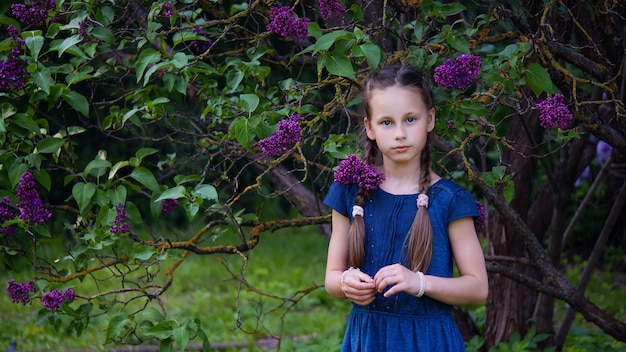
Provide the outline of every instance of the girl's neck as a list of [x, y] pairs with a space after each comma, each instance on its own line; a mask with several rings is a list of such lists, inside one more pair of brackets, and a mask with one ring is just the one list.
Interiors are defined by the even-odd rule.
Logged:
[[[384, 168], [385, 179], [380, 186], [386, 192], [394, 194], [418, 194], [421, 188], [420, 182], [421, 178], [421, 169], [407, 169], [403, 168], [399, 169], [395, 168]], [[431, 171], [430, 176], [430, 186], [440, 179], [438, 175]]]

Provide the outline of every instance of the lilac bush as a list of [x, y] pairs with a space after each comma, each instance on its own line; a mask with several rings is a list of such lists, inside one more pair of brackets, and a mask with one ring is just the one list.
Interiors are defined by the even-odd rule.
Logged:
[[344, 184], [357, 184], [362, 188], [369, 190], [375, 189], [381, 184], [384, 179], [384, 176], [381, 171], [372, 166], [365, 164], [356, 154], [352, 154], [340, 162], [337, 169], [334, 173], [334, 179], [337, 183]]
[[62, 292], [58, 289], [48, 292], [44, 293], [41, 298], [41, 301], [44, 307], [49, 309], [55, 311], [59, 309], [63, 303], [73, 301], [75, 297], [75, 293], [73, 289], [70, 288]]
[[277, 157], [284, 154], [294, 146], [300, 139], [301, 126], [299, 122], [303, 118], [298, 114], [292, 114], [289, 118], [281, 120], [278, 124], [278, 129], [270, 137], [260, 140], [258, 144], [264, 154], [273, 157]]
[[24, 305], [31, 303], [31, 294], [37, 292], [34, 281], [32, 280], [22, 283], [16, 281], [12, 279], [9, 281], [6, 289], [10, 296], [12, 303], [20, 303]]
[[116, 207], [116, 214], [114, 222], [114, 226], [110, 229], [110, 233], [115, 234], [121, 234], [129, 232], [129, 226], [126, 220], [128, 219], [128, 214], [126, 213], [124, 204], [118, 204]]
[[7, 91], [11, 89], [18, 91], [22, 90], [28, 79], [28, 74], [26, 69], [27, 63], [21, 56], [22, 54], [22, 46], [24, 45], [25, 41], [19, 37], [19, 31], [16, 27], [9, 25], [7, 30], [13, 42], [14, 46], [11, 50], [9, 55], [6, 59], [0, 60], [0, 91]]
[[270, 22], [266, 28], [269, 31], [284, 37], [294, 37], [297, 39], [301, 39], [307, 36], [309, 20], [308, 18], [298, 18], [293, 10], [288, 6], [281, 7], [270, 7]]
[[36, 185], [34, 177], [32, 173], [26, 171], [22, 176], [16, 190], [16, 195], [19, 201], [19, 202], [16, 206], [20, 211], [20, 219], [24, 221], [32, 221], [33, 224], [38, 225], [50, 219], [51, 215], [50, 211], [42, 206], [43, 204], [38, 192], [36, 189]]
[[344, 15], [346, 10], [345, 6], [338, 0], [319, 0], [320, 13], [323, 19], [328, 19], [334, 17], [340, 17]]
[[550, 97], [538, 103], [535, 107], [540, 113], [539, 117], [541, 126], [548, 129], [556, 127], [562, 129], [567, 128], [573, 119], [573, 116], [567, 107], [564, 103], [564, 95], [558, 93], [551, 97]]
[[454, 60], [448, 59], [441, 65], [435, 68], [433, 78], [436, 84], [449, 88], [465, 89], [470, 87], [475, 80], [481, 67], [481, 58], [478, 56], [466, 54], [462, 54]]
[[22, 23], [26, 25], [43, 25], [50, 15], [50, 11], [54, 10], [56, 6], [55, 0], [32, 0], [30, 8], [24, 4], [13, 4], [10, 6], [12, 14]]
[[179, 204], [178, 200], [176, 199], [164, 199], [161, 204], [162, 206], [162, 212], [163, 214], [167, 214], [173, 211], [178, 208]]

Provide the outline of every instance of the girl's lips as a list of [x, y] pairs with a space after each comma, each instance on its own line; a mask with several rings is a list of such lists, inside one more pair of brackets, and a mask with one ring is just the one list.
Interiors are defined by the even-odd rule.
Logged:
[[410, 147], [404, 146], [398, 146], [400, 147], [396, 147], [393, 149], [397, 152], [405, 152]]

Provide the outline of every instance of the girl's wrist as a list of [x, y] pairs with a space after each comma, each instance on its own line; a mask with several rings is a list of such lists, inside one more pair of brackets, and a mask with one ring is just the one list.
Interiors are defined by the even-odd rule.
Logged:
[[425, 291], [426, 285], [426, 279], [424, 273], [420, 271], [417, 271], [418, 280], [418, 284], [419, 286], [418, 291], [414, 296], [419, 298], [423, 296]]

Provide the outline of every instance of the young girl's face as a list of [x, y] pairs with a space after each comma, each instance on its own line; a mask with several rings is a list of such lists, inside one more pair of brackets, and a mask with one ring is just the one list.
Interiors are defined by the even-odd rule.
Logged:
[[433, 130], [435, 122], [435, 108], [427, 108], [420, 93], [415, 89], [394, 86], [370, 91], [370, 116], [365, 117], [364, 121], [367, 135], [370, 139], [375, 140], [382, 154], [388, 160], [399, 163], [418, 160], [427, 140], [427, 134]]

